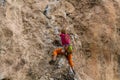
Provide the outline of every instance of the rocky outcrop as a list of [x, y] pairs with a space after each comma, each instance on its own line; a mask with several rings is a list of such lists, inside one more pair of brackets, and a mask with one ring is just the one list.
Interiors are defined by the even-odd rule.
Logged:
[[[75, 66], [75, 70], [80, 80], [119, 80], [120, 72], [120, 40], [119, 42], [120, 36], [120, 12], [120, 1], [118, 0], [0, 0], [0, 79], [3, 80], [70, 80], [67, 74], [67, 61], [63, 58], [61, 66], [59, 70], [55, 65], [52, 66], [48, 63], [51, 59], [52, 52], [55, 48], [59, 46], [59, 36], [58, 36], [60, 28], [66, 27], [68, 31], [72, 38], [72, 44], [74, 48], [73, 58]], [[58, 66], [61, 64], [57, 64]], [[58, 60], [59, 62], [59, 57]]]

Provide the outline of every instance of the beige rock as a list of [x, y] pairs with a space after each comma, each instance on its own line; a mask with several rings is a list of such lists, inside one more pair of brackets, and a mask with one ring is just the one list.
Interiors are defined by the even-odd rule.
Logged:
[[[68, 76], [68, 69], [67, 71], [69, 65], [66, 56], [60, 60], [60, 57], [57, 58], [57, 63], [54, 65], [49, 65], [53, 51], [57, 46], [53, 44], [56, 40], [60, 42], [59, 32], [60, 34], [60, 29], [66, 27], [68, 32], [72, 36], [71, 43], [74, 49], [73, 54], [74, 67], [77, 74], [76, 78], [77, 76], [81, 80], [119, 80], [120, 78], [120, 26], [119, 28], [120, 22], [120, 0], [102, 0], [100, 3], [99, 0], [7, 0], [6, 6], [0, 8], [0, 78], [9, 78], [12, 80], [57, 80], [55, 79], [64, 80], [66, 78], [70, 80]], [[49, 6], [48, 13], [43, 13], [47, 5]]]

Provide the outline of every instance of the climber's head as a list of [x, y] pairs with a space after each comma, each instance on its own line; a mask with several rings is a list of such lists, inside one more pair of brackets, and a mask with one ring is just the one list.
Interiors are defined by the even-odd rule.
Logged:
[[61, 33], [66, 34], [66, 29], [64, 27], [62, 30], [61, 28]]

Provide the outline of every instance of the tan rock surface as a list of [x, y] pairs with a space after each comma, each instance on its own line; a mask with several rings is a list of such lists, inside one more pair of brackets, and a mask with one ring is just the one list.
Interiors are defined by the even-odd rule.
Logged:
[[63, 27], [67, 27], [69, 33], [74, 34], [72, 39], [72, 43], [74, 46], [75, 51], [73, 54], [74, 58], [73, 58], [75, 65], [75, 69], [79, 78], [82, 80], [120, 80], [120, 0], [6, 0], [6, 1], [3, 7], [1, 0], [0, 1], [0, 80], [4, 78], [8, 80], [53, 80], [70, 80], [66, 76], [67, 61], [63, 64], [62, 68], [58, 69], [54, 66], [49, 65], [48, 63], [51, 59], [52, 51], [57, 47], [52, 43], [56, 40], [59, 40], [56, 30], [60, 31], [58, 30]]

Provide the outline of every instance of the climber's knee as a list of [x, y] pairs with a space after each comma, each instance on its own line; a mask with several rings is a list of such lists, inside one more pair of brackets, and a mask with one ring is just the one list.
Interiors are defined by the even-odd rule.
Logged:
[[53, 53], [53, 56], [57, 56], [57, 52], [55, 50]]

